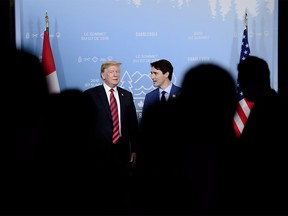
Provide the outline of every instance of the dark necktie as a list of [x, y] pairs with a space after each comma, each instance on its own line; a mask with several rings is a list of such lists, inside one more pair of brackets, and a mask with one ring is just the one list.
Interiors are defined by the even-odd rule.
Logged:
[[162, 91], [161, 95], [162, 93], [161, 97], [161, 101], [160, 99], [161, 103], [165, 103], [166, 102], [165, 93], [167, 92], [163, 91]]
[[110, 107], [112, 118], [113, 124], [113, 128], [112, 141], [114, 144], [118, 141], [120, 137], [119, 124], [118, 112], [118, 108], [116, 100], [114, 96], [114, 89], [110, 89]]

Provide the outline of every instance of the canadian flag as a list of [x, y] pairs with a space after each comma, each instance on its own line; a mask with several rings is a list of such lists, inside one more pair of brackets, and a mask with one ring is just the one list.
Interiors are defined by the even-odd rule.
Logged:
[[48, 89], [50, 94], [55, 93], [60, 93], [60, 88], [57, 74], [52, 51], [50, 44], [49, 35], [47, 28], [44, 32], [43, 44], [42, 55], [42, 64], [44, 72], [45, 73], [48, 86]]

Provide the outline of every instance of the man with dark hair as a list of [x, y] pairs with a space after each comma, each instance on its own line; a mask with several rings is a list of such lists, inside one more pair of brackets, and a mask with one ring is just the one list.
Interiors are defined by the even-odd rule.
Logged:
[[153, 82], [153, 86], [156, 87], [155, 89], [145, 95], [144, 104], [142, 111], [142, 118], [145, 117], [146, 112], [152, 107], [162, 101], [170, 101], [174, 99], [180, 94], [181, 90], [181, 88], [172, 83], [173, 70], [173, 66], [170, 61], [169, 61], [165, 59], [163, 59], [150, 63], [151, 67], [151, 78]]

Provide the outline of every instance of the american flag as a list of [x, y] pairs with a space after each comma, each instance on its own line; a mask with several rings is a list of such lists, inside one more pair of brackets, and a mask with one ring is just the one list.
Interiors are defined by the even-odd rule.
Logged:
[[[246, 100], [240, 88], [239, 84], [237, 84], [238, 106], [237, 104], [237, 106], [233, 121], [234, 129], [237, 137], [239, 137], [241, 134], [244, 128], [246, 122], [250, 113], [250, 111], [253, 105], [253, 102], [250, 102]], [[250, 49], [248, 41], [248, 32], [247, 17], [247, 13], [245, 13], [245, 25], [243, 33], [241, 49], [240, 58], [240, 62], [246, 58], [250, 53]]]

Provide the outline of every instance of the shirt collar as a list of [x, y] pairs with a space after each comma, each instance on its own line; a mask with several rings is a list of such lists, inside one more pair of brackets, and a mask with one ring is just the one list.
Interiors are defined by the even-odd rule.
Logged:
[[[110, 87], [105, 83], [103, 81], [103, 85], [106, 92], [110, 93], [110, 91], [111, 87]], [[115, 93], [117, 90], [117, 86], [116, 86], [113, 88]]]
[[169, 94], [170, 94], [170, 93], [172, 86], [172, 82], [170, 82], [170, 84], [164, 89], [159, 88], [160, 94], [164, 91]]

